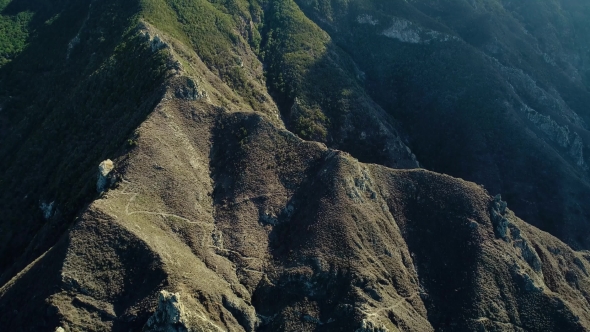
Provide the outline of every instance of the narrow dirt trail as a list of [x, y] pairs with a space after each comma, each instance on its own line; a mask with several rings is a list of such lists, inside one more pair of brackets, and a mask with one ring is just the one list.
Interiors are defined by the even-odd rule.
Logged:
[[[132, 192], [128, 191], [128, 186], [121, 191], [120, 190], [119, 194], [124, 195], [129, 195], [130, 197], [127, 202], [125, 208], [125, 215], [128, 216], [139, 214], [158, 216], [174, 218], [181, 220], [187, 223], [202, 226], [209, 228], [213, 228], [214, 226], [213, 224], [197, 221], [192, 221], [189, 219], [175, 214], [164, 212], [158, 212], [143, 210], [130, 211], [130, 206], [136, 199], [139, 195], [139, 193]], [[125, 184], [130, 182], [124, 180]]]
[[391, 311], [397, 308], [403, 304], [406, 303], [410, 304], [409, 303], [408, 301], [414, 298], [420, 294], [416, 293], [411, 296], [407, 297], [403, 297], [398, 301], [394, 304], [388, 307], [376, 309], [376, 310], [370, 313], [367, 313], [367, 317], [374, 317], [384, 311]]

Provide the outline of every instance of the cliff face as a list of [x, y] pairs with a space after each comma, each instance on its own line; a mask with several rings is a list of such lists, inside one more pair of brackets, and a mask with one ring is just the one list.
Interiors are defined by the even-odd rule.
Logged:
[[[515, 40], [525, 35], [539, 39], [532, 17], [499, 2], [342, 2], [172, 1], [61, 3], [14, 2], [3, 8], [1, 18], [12, 25], [25, 13], [24, 44], [0, 61], [0, 126], [2, 175], [0, 271], [0, 324], [14, 330], [275, 331], [428, 331], [438, 330], [581, 331], [590, 330], [590, 255], [587, 251], [587, 225], [583, 203], [587, 194], [585, 89], [586, 51], [582, 48], [584, 21], [575, 16], [545, 40], [547, 61], [527, 72], [537, 59]], [[529, 28], [498, 41], [495, 35], [518, 23]], [[555, 3], [565, 12], [583, 15], [586, 7]], [[444, 15], [460, 7], [463, 18]], [[476, 181], [482, 185], [437, 173], [433, 170]], [[470, 18], [487, 17], [483, 24], [468, 23]], [[551, 231], [545, 232], [516, 217], [522, 213], [526, 221]], [[49, 38], [60, 32], [63, 40]]]

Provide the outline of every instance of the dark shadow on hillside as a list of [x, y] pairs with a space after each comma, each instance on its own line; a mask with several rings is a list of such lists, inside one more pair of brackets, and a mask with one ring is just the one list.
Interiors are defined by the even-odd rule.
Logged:
[[[98, 1], [89, 6], [89, 2], [64, 1], [57, 3], [15, 0], [5, 10], [8, 14], [28, 9], [36, 13], [31, 22], [32, 35], [26, 48], [11, 62], [0, 69], [0, 99], [3, 128], [7, 128], [0, 138], [3, 143], [0, 149], [0, 166], [3, 170], [0, 180], [0, 201], [2, 240], [0, 251], [0, 273], [5, 273], [9, 267], [18, 261], [2, 279], [7, 280], [53, 244], [87, 203], [96, 197], [96, 169], [101, 160], [126, 153], [125, 141], [132, 136], [132, 132], [145, 118], [162, 95], [160, 89], [166, 70], [166, 56], [152, 51], [130, 27], [139, 8], [136, 1]], [[54, 202], [53, 209], [45, 220], [39, 205]], [[46, 23], [48, 19], [54, 17], [52, 23]]]
[[[346, 114], [346, 109], [333, 102], [340, 97], [333, 91], [357, 84], [392, 117], [384, 121], [395, 127], [398, 123], [412, 150], [425, 168], [458, 177], [484, 185], [492, 195], [502, 194], [516, 214], [528, 222], [558, 237], [576, 249], [589, 249], [590, 211], [583, 206], [590, 197], [590, 172], [578, 163], [583, 159], [586, 165], [590, 164], [589, 154], [590, 130], [561, 107], [563, 102], [585, 122], [590, 121], [586, 105], [590, 103], [589, 89], [571, 80], [562, 67], [549, 65], [531, 42], [531, 37], [520, 36], [521, 30], [513, 30], [514, 19], [505, 17], [486, 16], [487, 24], [475, 25], [456, 18], [451, 5], [444, 7], [440, 22], [432, 18], [427, 3], [381, 6], [373, 18], [380, 22], [390, 22], [395, 17], [406, 19], [425, 29], [435, 29], [460, 38], [443, 41], [431, 40], [427, 43], [408, 43], [381, 34], [390, 24], [359, 24], [358, 17], [371, 6], [361, 8], [352, 4], [343, 12], [334, 11], [334, 16], [328, 19], [314, 9], [299, 2], [306, 14], [331, 35], [333, 43], [323, 57], [316, 60], [302, 81], [311, 83], [315, 99], [322, 100], [325, 112], [333, 123], [333, 133], [345, 122], [333, 121]], [[384, 146], [382, 137], [364, 142], [357, 135], [344, 136], [346, 143], [338, 147], [363, 161], [389, 165], [382, 156]], [[487, 49], [477, 49], [491, 36], [500, 37], [507, 54], [493, 54], [498, 60], [485, 53]], [[362, 111], [348, 126], [364, 127]], [[568, 144], [560, 143], [559, 131], [568, 132]], [[524, 111], [526, 104], [537, 113]], [[464, 8], [471, 18], [474, 9]], [[579, 147], [575, 146], [576, 134], [580, 139]], [[529, 21], [539, 20], [535, 15]], [[339, 75], [335, 68], [343, 69]], [[422, 38], [433, 38], [426, 34]]]
[[[411, 45], [379, 38], [362, 40], [360, 48], [347, 45], [346, 49], [367, 73], [366, 89], [380, 105], [399, 120], [408, 134], [413, 151], [427, 169], [466, 179], [484, 185], [493, 195], [502, 194], [519, 217], [536, 226], [555, 235], [579, 250], [589, 247], [585, 234], [590, 234], [590, 211], [581, 209], [581, 202], [590, 198], [590, 185], [588, 172], [578, 165], [571, 153], [571, 144], [566, 148], [559, 145], [540, 123], [536, 124], [519, 104], [533, 97], [516, 87], [516, 93], [510, 90], [508, 78], [492, 63], [485, 56], [462, 43], [430, 45]], [[537, 110], [560, 121], [554, 111], [537, 103]], [[590, 137], [585, 129], [570, 125], [585, 141]], [[555, 129], [564, 126], [564, 122], [554, 122]], [[362, 59], [385, 59], [379, 62]], [[573, 133], [569, 142], [574, 141]]]
[[[281, 310], [295, 306], [303, 301], [317, 301], [321, 320], [337, 319], [338, 323], [318, 327], [318, 331], [325, 331], [354, 323], [353, 317], [344, 315], [333, 304], [345, 301], [350, 294], [351, 273], [341, 270], [330, 273], [318, 273], [312, 277], [297, 274], [300, 269], [317, 269], [317, 263], [309, 259], [301, 261], [301, 255], [314, 244], [320, 246], [325, 244], [315, 238], [310, 230], [318, 221], [319, 200], [324, 195], [329, 195], [325, 184], [318, 180], [318, 173], [326, 162], [323, 158], [307, 160], [308, 156], [300, 149], [303, 143], [290, 134], [273, 127], [259, 115], [242, 113], [230, 114], [220, 113], [213, 135], [210, 159], [211, 177], [214, 182], [213, 201], [216, 207], [216, 218], [221, 224], [228, 222], [236, 226], [230, 233], [224, 233], [225, 244], [239, 251], [240, 242], [234, 243], [229, 239], [232, 235], [247, 231], [241, 227], [272, 227], [268, 235], [268, 248], [258, 242], [261, 252], [268, 251], [272, 258], [273, 265], [286, 270], [263, 281], [254, 290], [252, 301], [259, 315], [270, 317], [276, 315], [271, 321], [263, 321], [259, 331], [273, 331], [281, 328], [281, 324], [290, 320]], [[260, 215], [256, 226], [251, 226], [248, 214], [241, 216], [238, 206], [246, 202], [243, 198], [244, 192], [250, 192], [266, 181], [260, 178], [254, 183], [248, 182], [252, 173], [260, 170], [273, 180], [276, 176], [282, 187], [294, 191], [274, 221]], [[262, 192], [254, 192], [255, 197], [244, 198], [263, 214], [271, 195], [264, 192], [270, 188], [264, 187]], [[318, 287], [310, 298], [308, 286], [310, 282], [317, 282]], [[255, 166], [251, 162], [251, 157], [262, 158]], [[300, 158], [304, 159], [305, 169], [299, 169]], [[272, 151], [260, 150], [263, 145]]]
[[0, 308], [3, 314], [0, 317], [0, 324], [7, 329], [23, 329], [25, 326], [29, 331], [38, 330], [52, 330], [59, 324], [58, 309], [50, 305], [45, 300], [57, 292], [62, 283], [61, 276], [61, 270], [67, 251], [69, 240], [64, 234], [57, 244], [42, 257], [32, 268], [19, 278], [3, 296], [0, 302]]

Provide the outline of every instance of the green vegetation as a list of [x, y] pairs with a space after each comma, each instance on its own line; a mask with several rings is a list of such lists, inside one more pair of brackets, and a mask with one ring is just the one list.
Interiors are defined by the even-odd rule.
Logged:
[[263, 79], [244, 66], [244, 60], [251, 55], [243, 50], [251, 45], [257, 51], [261, 38], [260, 34], [256, 27], [260, 25], [262, 10], [257, 1], [236, 0], [232, 1], [215, 1], [211, 2], [204, 0], [191, 1], [187, 0], [143, 0], [142, 5], [142, 17], [151, 24], [194, 49], [211, 70], [240, 95], [256, 110], [266, 100], [254, 86], [253, 81], [259, 81]]
[[0, 68], [7, 63], [23, 50], [26, 44], [29, 33], [28, 26], [32, 18], [33, 13], [29, 11], [24, 11], [13, 14], [5, 14], [6, 8], [9, 4], [9, 0], [0, 1]]
[[270, 8], [266, 21], [265, 41], [262, 56], [267, 66], [269, 87], [280, 94], [283, 100], [291, 102], [300, 94], [309, 92], [309, 86], [312, 82], [306, 82], [305, 76], [314, 64], [324, 56], [329, 42], [329, 37], [301, 12], [294, 1], [289, 0], [274, 1], [269, 4]]
[[[0, 123], [10, 124], [2, 130], [3, 147], [0, 151], [1, 182], [4, 189], [0, 195], [0, 210], [5, 211], [1, 231], [11, 229], [11, 235], [0, 249], [0, 269], [12, 263], [17, 257], [5, 253], [23, 252], [30, 239], [27, 234], [41, 230], [39, 201], [55, 201], [59, 209], [50, 232], [60, 233], [84, 204], [94, 198], [96, 191], [95, 187], [96, 167], [100, 161], [127, 152], [126, 142], [160, 97], [158, 90], [167, 75], [169, 56], [164, 49], [154, 54], [141, 35], [137, 33], [139, 6], [132, 2], [102, 1], [93, 3], [69, 2], [50, 3], [41, 0], [21, 3], [10, 11], [32, 13], [27, 28], [31, 33], [24, 48], [0, 69], [0, 101], [2, 108]], [[48, 232], [48, 238], [35, 250], [44, 251], [56, 240]], [[80, 43], [69, 46], [76, 35]], [[4, 50], [7, 44], [0, 43]]]
[[[368, 106], [358, 100], [365, 98], [355, 76], [354, 65], [344, 53], [333, 45], [329, 36], [304, 15], [293, 0], [261, 1], [229, 0], [225, 1], [143, 0], [142, 5], [144, 19], [169, 35], [192, 47], [209, 68], [237, 92], [256, 110], [265, 99], [253, 86], [253, 81], [265, 81], [281, 110], [284, 118], [297, 134], [304, 138], [322, 141], [338, 140], [330, 134], [336, 131], [353, 108], [361, 109]], [[247, 58], [257, 54], [265, 66], [265, 78], [260, 77], [244, 64]], [[290, 112], [296, 97], [301, 101], [298, 112]], [[250, 48], [253, 53], [244, 52], [244, 48]]]
[[[267, 77], [269, 87], [294, 132], [303, 138], [329, 142], [340, 142], [341, 129], [347, 117], [355, 116], [353, 111], [360, 113], [368, 112], [374, 108], [368, 101], [357, 76], [358, 70], [348, 55], [333, 43], [329, 35], [304, 15], [295, 2], [290, 0], [270, 2], [267, 15], [266, 13], [263, 45], [261, 55], [267, 67]], [[297, 98], [298, 104], [293, 106]]]
[[327, 136], [327, 132], [326, 127], [329, 123], [329, 119], [318, 109], [303, 109], [301, 114], [296, 118], [294, 128], [296, 133], [301, 137], [307, 139], [319, 141], [325, 141]]

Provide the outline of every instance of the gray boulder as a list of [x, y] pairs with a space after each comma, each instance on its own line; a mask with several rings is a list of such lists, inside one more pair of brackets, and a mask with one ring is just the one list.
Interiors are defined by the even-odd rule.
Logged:
[[112, 172], [114, 168], [113, 162], [109, 159], [102, 161], [99, 165], [98, 170], [99, 170], [97, 178], [97, 192], [100, 193], [104, 192], [114, 181], [114, 177], [112, 176]]

